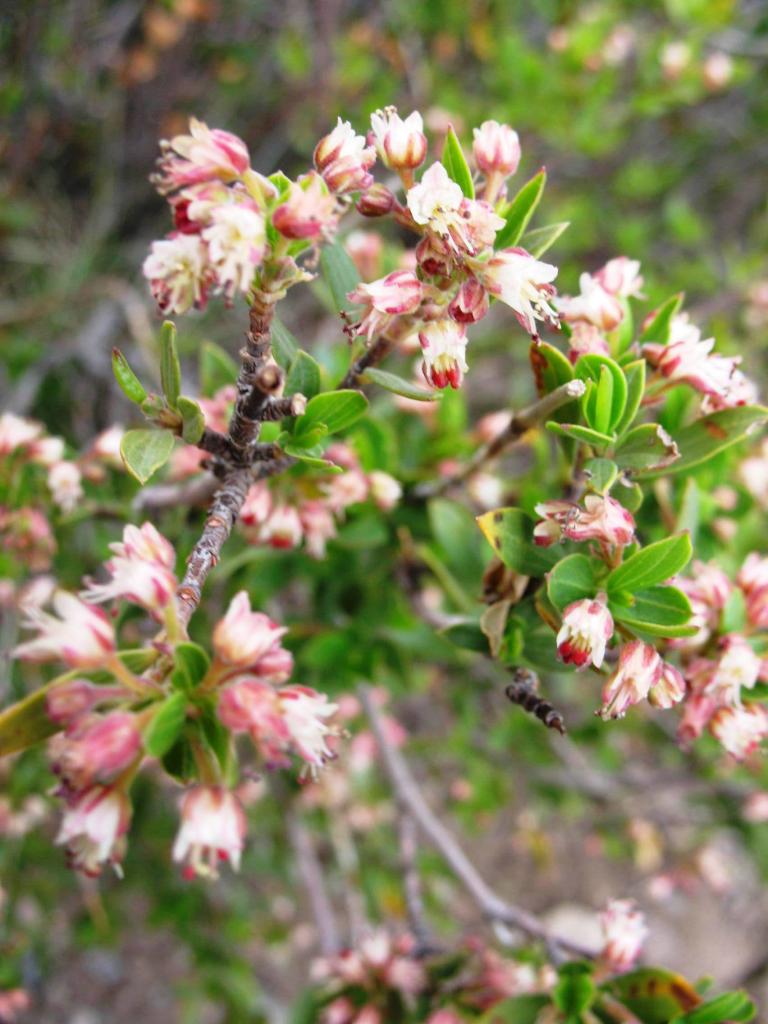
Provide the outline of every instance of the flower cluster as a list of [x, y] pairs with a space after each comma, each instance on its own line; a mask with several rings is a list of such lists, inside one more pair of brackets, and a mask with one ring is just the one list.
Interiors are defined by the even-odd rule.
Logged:
[[[171, 743], [190, 743], [198, 763], [199, 782], [186, 791], [181, 802], [181, 825], [173, 850], [174, 860], [187, 862], [190, 873], [213, 876], [221, 859], [238, 866], [245, 839], [245, 815], [235, 791], [224, 784], [222, 758], [229, 764], [231, 741], [214, 750], [205, 739], [222, 726], [227, 737], [249, 732], [266, 767], [289, 767], [292, 754], [313, 774], [333, 755], [325, 740], [336, 730], [328, 721], [337, 707], [308, 686], [285, 685], [293, 670], [293, 658], [281, 642], [286, 631], [263, 613], [252, 611], [246, 592], [238, 593], [212, 633], [213, 658], [187, 641], [179, 616], [174, 547], [148, 522], [139, 527], [126, 525], [121, 541], [111, 544], [112, 557], [104, 564], [110, 579], [103, 583], [89, 581], [81, 596], [57, 590], [52, 595], [53, 612], [29, 597], [23, 607], [27, 624], [38, 635], [16, 647], [15, 655], [24, 661], [63, 661], [70, 671], [51, 682], [46, 692], [47, 715], [58, 731], [49, 744], [51, 765], [65, 809], [57, 842], [65, 846], [71, 865], [87, 874], [97, 875], [107, 862], [119, 870], [131, 816], [130, 785], [145, 760], [164, 756]], [[121, 652], [115, 624], [98, 604], [117, 601], [138, 605], [164, 627], [148, 648]], [[207, 730], [199, 724], [202, 711], [211, 718]], [[174, 731], [160, 743], [156, 737], [169, 727]], [[181, 702], [181, 709], [168, 720], [169, 709]]]
[[299, 501], [285, 497], [281, 498], [278, 491], [262, 481], [251, 486], [239, 517], [243, 532], [249, 542], [284, 549], [297, 548], [303, 543], [309, 555], [318, 559], [324, 556], [327, 543], [336, 536], [338, 521], [349, 507], [371, 500], [382, 510], [391, 510], [398, 502], [402, 494], [402, 487], [391, 475], [379, 470], [365, 473], [352, 447], [337, 441], [325, 453], [326, 460], [343, 469], [339, 474], [314, 476], [306, 481], [306, 496]]

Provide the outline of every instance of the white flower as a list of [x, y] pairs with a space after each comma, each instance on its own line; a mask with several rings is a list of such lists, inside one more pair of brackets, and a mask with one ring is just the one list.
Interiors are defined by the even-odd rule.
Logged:
[[606, 909], [600, 916], [601, 925], [604, 933], [605, 943], [600, 956], [614, 972], [628, 971], [634, 964], [641, 951], [644, 942], [648, 934], [644, 916], [633, 900], [611, 900]]
[[64, 461], [53, 464], [48, 473], [47, 483], [56, 504], [66, 513], [73, 512], [83, 495], [82, 482], [82, 476], [78, 467], [74, 462]]
[[512, 308], [524, 328], [532, 335], [537, 334], [535, 319], [556, 321], [557, 313], [548, 301], [554, 291], [551, 283], [557, 277], [558, 267], [537, 260], [522, 248], [510, 248], [497, 253], [485, 264], [478, 269], [478, 275], [487, 289]]
[[613, 634], [614, 626], [611, 614], [602, 599], [584, 599], [572, 603], [564, 611], [562, 625], [556, 639], [558, 654], [563, 661], [584, 669], [590, 662], [596, 668], [600, 667], [604, 659], [607, 642]]
[[130, 806], [124, 792], [118, 789], [95, 786], [79, 795], [74, 803], [66, 808], [56, 840], [57, 845], [66, 845], [71, 866], [90, 876], [99, 875], [103, 863], [111, 863], [116, 867], [122, 855], [122, 845], [120, 841], [127, 831], [130, 817]]
[[427, 227], [436, 234], [444, 237], [449, 235], [452, 227], [456, 227], [460, 216], [459, 211], [464, 197], [460, 186], [450, 178], [444, 166], [436, 161], [424, 174], [419, 184], [409, 189], [406, 199], [408, 207], [415, 222], [420, 225]]
[[402, 486], [394, 477], [384, 471], [374, 470], [369, 474], [369, 478], [371, 494], [375, 502], [381, 509], [388, 511], [395, 507], [402, 497]]
[[265, 614], [252, 611], [247, 591], [242, 590], [233, 598], [225, 615], [217, 624], [213, 633], [213, 646], [218, 659], [228, 665], [243, 669], [248, 668], [258, 671], [258, 666], [261, 660], [280, 649], [280, 641], [287, 631], [286, 627], [280, 627]]
[[0, 455], [6, 455], [18, 448], [28, 445], [36, 439], [42, 433], [42, 425], [34, 421], [20, 417], [10, 412], [5, 412], [0, 417]]
[[624, 311], [616, 296], [608, 291], [597, 277], [583, 272], [579, 278], [580, 294], [576, 296], [562, 296], [557, 303], [558, 309], [563, 318], [568, 322], [585, 321], [605, 331], [610, 331], [617, 327], [623, 318]]
[[296, 753], [309, 765], [314, 769], [321, 767], [334, 753], [327, 747], [326, 738], [329, 734], [334, 734], [335, 730], [327, 725], [325, 720], [337, 712], [337, 704], [329, 703], [327, 696], [307, 687], [293, 686], [281, 689], [278, 694], [284, 722]]
[[39, 636], [16, 647], [14, 652], [17, 657], [34, 661], [61, 659], [72, 667], [94, 669], [104, 665], [115, 650], [114, 628], [102, 610], [87, 604], [72, 594], [58, 590], [54, 595], [52, 601], [56, 615], [51, 614], [34, 605], [25, 606], [26, 627], [40, 630]]
[[466, 358], [467, 339], [464, 326], [449, 319], [426, 323], [418, 335], [423, 355], [422, 371], [426, 381], [436, 388], [442, 389], [449, 385], [455, 389], [460, 387], [464, 374], [468, 369]]
[[135, 558], [114, 557], [107, 562], [105, 566], [111, 575], [110, 581], [100, 584], [92, 582], [80, 596], [97, 604], [116, 599], [123, 599], [140, 606], [150, 612], [158, 619], [162, 619], [162, 613], [172, 602], [178, 586], [174, 573], [159, 563]]
[[228, 860], [236, 871], [239, 867], [247, 828], [245, 814], [236, 796], [230, 791], [218, 786], [196, 786], [187, 792], [181, 800], [181, 825], [173, 846], [172, 855], [175, 862], [189, 861], [188, 873], [215, 879], [218, 875], [218, 861]]
[[593, 275], [607, 293], [622, 297], [628, 297], [639, 296], [643, 285], [643, 279], [639, 272], [641, 266], [640, 261], [630, 259], [624, 256], [620, 256], [609, 261]]
[[742, 760], [755, 750], [768, 734], [768, 714], [761, 704], [751, 703], [747, 705], [721, 708], [714, 713], [709, 726], [712, 734], [730, 755], [738, 760]]
[[257, 211], [242, 205], [221, 205], [212, 210], [210, 224], [202, 232], [203, 239], [208, 243], [210, 259], [215, 271], [218, 284], [227, 295], [231, 296], [235, 291], [248, 292], [252, 284], [255, 271], [263, 259], [266, 246], [266, 229], [263, 216]]
[[162, 312], [183, 313], [193, 306], [202, 307], [205, 303], [210, 274], [206, 244], [197, 235], [178, 235], [175, 237], [153, 242], [150, 253], [143, 263], [143, 274], [148, 280], [152, 293]]

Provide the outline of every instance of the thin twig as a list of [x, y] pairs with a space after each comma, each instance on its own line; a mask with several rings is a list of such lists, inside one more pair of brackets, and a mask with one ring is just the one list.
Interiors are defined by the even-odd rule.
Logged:
[[416, 941], [417, 947], [417, 955], [423, 955], [435, 949], [431, 931], [427, 921], [424, 903], [421, 878], [417, 864], [418, 846], [416, 825], [412, 816], [402, 804], [397, 819], [398, 840], [400, 857], [400, 864], [403, 874], [403, 885], [410, 929]]
[[368, 348], [352, 363], [344, 377], [337, 387], [341, 389], [356, 388], [359, 384], [359, 379], [365, 370], [381, 361], [388, 352], [391, 346], [391, 342], [381, 335], [375, 343]]
[[332, 955], [341, 948], [340, 936], [334, 910], [327, 891], [324, 874], [311, 836], [298, 813], [291, 813], [288, 819], [288, 830], [291, 842], [296, 858], [297, 867], [309, 899], [317, 929], [320, 949], [324, 956]]
[[414, 490], [414, 495], [419, 498], [427, 498], [440, 495], [454, 487], [463, 483], [475, 473], [487, 462], [498, 456], [506, 448], [518, 440], [529, 430], [563, 406], [583, 395], [586, 386], [583, 381], [575, 379], [562, 385], [521, 411], [512, 414], [509, 424], [493, 438], [478, 449], [467, 463], [456, 472], [441, 479], [423, 484]]
[[570, 940], [553, 935], [543, 922], [533, 914], [502, 899], [486, 882], [450, 833], [427, 804], [403, 756], [388, 740], [369, 687], [360, 685], [358, 692], [378, 744], [385, 769], [398, 800], [407, 808], [422, 832], [437, 850], [478, 906], [482, 913], [491, 921], [499, 921], [524, 932], [530, 936], [568, 949], [579, 956], [593, 957], [595, 951]]

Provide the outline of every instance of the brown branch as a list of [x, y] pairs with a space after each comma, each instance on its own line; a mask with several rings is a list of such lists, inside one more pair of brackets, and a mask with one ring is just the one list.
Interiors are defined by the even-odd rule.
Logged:
[[424, 955], [436, 949], [429, 926], [427, 922], [422, 889], [422, 883], [417, 864], [418, 846], [416, 824], [410, 813], [401, 803], [397, 821], [400, 864], [403, 875], [403, 885], [410, 929], [417, 943], [416, 955]]
[[337, 952], [341, 947], [341, 941], [335, 914], [326, 888], [324, 874], [311, 836], [298, 813], [291, 813], [288, 818], [288, 832], [295, 855], [297, 867], [310, 903], [317, 929], [320, 949], [323, 955], [327, 956]]
[[140, 490], [134, 501], [134, 507], [137, 512], [153, 511], [180, 506], [193, 506], [208, 503], [218, 488], [218, 482], [212, 473], [204, 473], [179, 482], [160, 484]]
[[550, 393], [519, 412], [513, 414], [508, 425], [487, 443], [481, 446], [464, 466], [456, 472], [441, 479], [423, 484], [414, 490], [414, 495], [419, 498], [429, 498], [443, 494], [455, 486], [462, 484], [482, 467], [487, 462], [500, 455], [502, 451], [522, 437], [527, 431], [541, 422], [558, 409], [584, 394], [585, 386], [583, 381], [575, 379], [558, 387]]
[[338, 385], [338, 389], [347, 389], [359, 387], [359, 379], [365, 370], [381, 361], [387, 354], [391, 346], [390, 340], [381, 335], [375, 343], [368, 348], [353, 362], [342, 380]]
[[520, 930], [534, 938], [569, 950], [579, 956], [592, 957], [595, 951], [568, 940], [554, 935], [538, 917], [522, 908], [503, 900], [487, 883], [447, 829], [428, 805], [402, 754], [389, 742], [369, 687], [360, 685], [358, 692], [376, 739], [387, 775], [399, 802], [406, 807], [424, 835], [432, 844], [468, 892], [484, 915], [492, 922], [500, 922]]

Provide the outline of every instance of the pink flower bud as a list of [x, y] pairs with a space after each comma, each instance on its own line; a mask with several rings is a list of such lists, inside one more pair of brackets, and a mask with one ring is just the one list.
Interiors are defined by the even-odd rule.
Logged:
[[104, 715], [88, 715], [75, 721], [65, 734], [55, 737], [51, 744], [52, 770], [61, 780], [67, 790], [83, 790], [97, 783], [104, 784], [112, 782], [137, 756], [141, 747], [141, 735], [136, 723], [135, 716], [127, 712], [114, 711]]
[[623, 647], [621, 652], [617, 669], [607, 682], [603, 692], [603, 704], [600, 713], [604, 719], [621, 717], [625, 714], [628, 707], [647, 697], [650, 689], [658, 683], [662, 675], [664, 664], [655, 647], [635, 639]]
[[762, 705], [757, 703], [750, 703], [745, 705], [721, 708], [714, 713], [709, 724], [710, 731], [727, 752], [737, 760], [743, 760], [753, 752], [768, 735], [768, 714]]
[[335, 128], [318, 142], [314, 152], [314, 163], [331, 191], [340, 194], [357, 191], [368, 188], [374, 182], [369, 170], [375, 160], [375, 151], [373, 147], [367, 148], [365, 137], [356, 135], [349, 122], [343, 122], [340, 117]]
[[478, 167], [485, 176], [501, 175], [505, 178], [514, 174], [518, 167], [521, 154], [520, 143], [517, 133], [507, 125], [491, 120], [482, 123], [481, 127], [473, 129], [473, 153]]
[[639, 296], [643, 285], [643, 279], [640, 275], [640, 261], [630, 259], [624, 256], [620, 256], [609, 261], [595, 273], [594, 277], [606, 292], [617, 297], [628, 297]]
[[347, 295], [350, 301], [364, 305], [364, 313], [357, 327], [357, 332], [367, 337], [369, 343], [387, 328], [395, 316], [414, 313], [419, 307], [422, 297], [422, 286], [413, 271], [397, 270], [382, 279], [367, 284], [361, 283]]
[[103, 864], [111, 863], [117, 871], [124, 852], [124, 837], [130, 822], [131, 809], [127, 796], [121, 789], [96, 786], [79, 795], [74, 802], [65, 809], [60, 829], [56, 839], [57, 844], [66, 846], [67, 859], [71, 867], [91, 877], [99, 876]]
[[103, 686], [98, 686], [85, 679], [71, 679], [56, 685], [46, 693], [46, 712], [49, 718], [59, 725], [66, 726], [93, 710], [101, 701], [107, 700], [116, 695], [114, 689]]
[[219, 861], [228, 861], [235, 870], [239, 869], [247, 828], [247, 822], [242, 806], [235, 795], [222, 787], [200, 785], [187, 791], [181, 800], [181, 824], [173, 846], [172, 855], [175, 862], [189, 862], [184, 874], [188, 877], [198, 876], [217, 879]]
[[454, 389], [458, 389], [462, 383], [463, 375], [468, 369], [466, 358], [467, 337], [463, 326], [450, 319], [444, 319], [426, 324], [419, 334], [419, 341], [422, 347], [423, 359], [422, 372], [427, 382], [436, 388], [442, 389], [450, 385]]
[[39, 630], [39, 637], [17, 646], [14, 653], [19, 658], [34, 661], [62, 660], [73, 668], [96, 669], [104, 666], [115, 651], [114, 629], [106, 615], [99, 609], [83, 602], [73, 595], [62, 591], [54, 593], [53, 604], [56, 615], [48, 613], [37, 607], [28, 606], [24, 609], [26, 618], [25, 626]]
[[585, 321], [604, 331], [611, 331], [620, 324], [624, 316], [624, 309], [614, 294], [609, 293], [596, 277], [583, 273], [580, 277], [580, 294], [576, 296], [562, 296], [556, 304], [562, 318], [569, 322]]
[[173, 571], [176, 560], [176, 554], [173, 545], [149, 522], [145, 522], [139, 527], [129, 524], [124, 528], [122, 541], [110, 544], [110, 550], [118, 557], [128, 559], [155, 563]]
[[303, 534], [303, 530], [297, 510], [291, 506], [279, 505], [274, 508], [260, 530], [259, 536], [261, 541], [275, 548], [284, 549], [296, 548], [300, 544]]
[[599, 599], [584, 599], [570, 604], [563, 613], [563, 624], [557, 636], [558, 656], [566, 663], [574, 664], [578, 668], [585, 668], [590, 662], [596, 669], [601, 666], [604, 658], [607, 642], [613, 634], [614, 626], [612, 617], [604, 601]]
[[611, 900], [600, 918], [605, 940], [600, 956], [612, 972], [624, 972], [630, 969], [636, 962], [648, 933], [644, 916], [638, 909], [633, 900]]
[[394, 207], [396, 202], [394, 194], [384, 185], [380, 183], [373, 183], [358, 199], [356, 208], [361, 215], [368, 217], [379, 217], [388, 215]]
[[293, 239], [314, 239], [333, 230], [336, 222], [335, 208], [336, 202], [335, 197], [330, 193], [321, 176], [314, 172], [310, 172], [291, 185], [288, 199], [274, 211], [272, 220], [275, 228], [286, 237]]
[[159, 192], [163, 194], [185, 186], [197, 184], [215, 179], [227, 182], [240, 178], [249, 167], [249, 155], [245, 143], [235, 135], [218, 129], [211, 130], [204, 123], [192, 118], [190, 122], [190, 135], [178, 135], [169, 141], [161, 141], [161, 156], [158, 162], [158, 173], [151, 178]]
[[423, 131], [423, 121], [421, 115], [414, 111], [405, 120], [401, 119], [394, 107], [388, 107], [383, 110], [376, 111], [371, 117], [372, 140], [382, 161], [388, 168], [396, 170], [416, 169], [424, 160], [427, 149], [427, 141]]
[[308, 553], [314, 558], [320, 559], [324, 557], [327, 542], [336, 536], [336, 527], [332, 512], [323, 502], [316, 500], [305, 502], [299, 507], [299, 516], [304, 533], [305, 546]]
[[448, 312], [451, 318], [460, 323], [474, 323], [479, 321], [487, 314], [489, 307], [489, 301], [487, 292], [480, 282], [475, 278], [470, 278], [463, 282], [454, 298], [448, 307]]
[[240, 514], [240, 521], [247, 526], [261, 526], [269, 518], [273, 506], [271, 493], [267, 484], [262, 481], [252, 485], [248, 492]]
[[[213, 646], [217, 659], [224, 664], [240, 670], [246, 669], [260, 676], [273, 675], [268, 669], [278, 667], [282, 678], [289, 678], [293, 660], [289, 653], [282, 650], [280, 642], [288, 629], [279, 626], [263, 613], [252, 611], [247, 592], [242, 590], [233, 598], [225, 615], [213, 630]], [[288, 672], [283, 677], [282, 672], [287, 666]]]
[[649, 703], [653, 706], [662, 709], [668, 709], [683, 700], [686, 692], [685, 680], [681, 672], [675, 667], [665, 661], [663, 665], [662, 673], [657, 683], [651, 687], [648, 696]]

